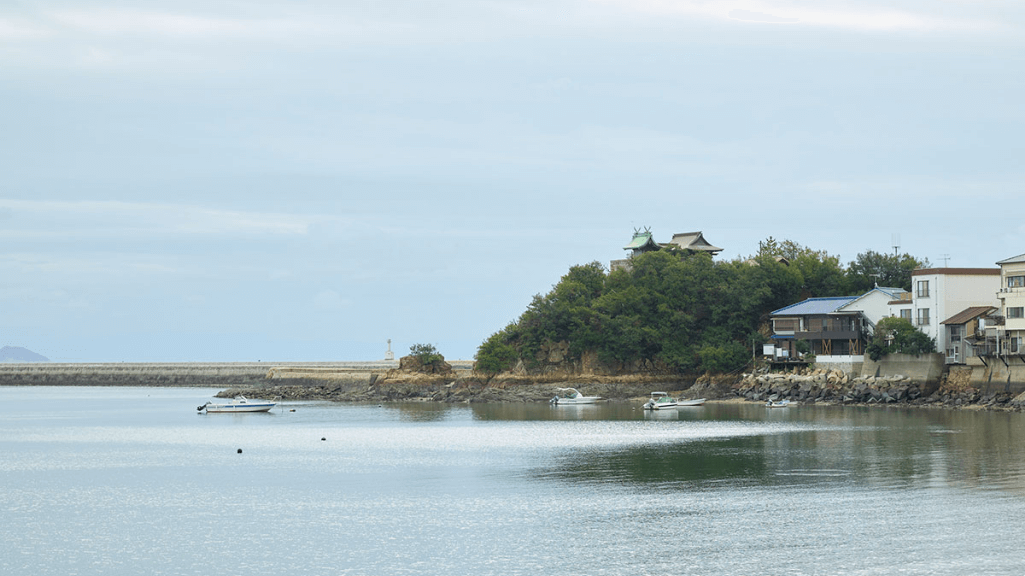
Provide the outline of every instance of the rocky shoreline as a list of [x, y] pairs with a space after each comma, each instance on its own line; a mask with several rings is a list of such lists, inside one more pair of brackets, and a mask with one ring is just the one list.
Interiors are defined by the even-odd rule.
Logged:
[[454, 403], [492, 402], [547, 402], [563, 387], [574, 387], [589, 395], [597, 395], [610, 400], [646, 398], [652, 390], [664, 390], [683, 398], [705, 398], [711, 401], [743, 401], [763, 403], [769, 399], [788, 400], [797, 404], [934, 407], [1021, 411], [1025, 406], [1025, 394], [1017, 395], [1008, 392], [984, 393], [966, 383], [946, 380], [934, 385], [917, 382], [905, 376], [853, 377], [836, 370], [824, 370], [784, 373], [761, 372], [737, 375], [704, 376], [696, 378], [656, 376], [592, 376], [572, 378], [543, 377], [483, 378], [476, 376], [428, 375], [405, 371], [394, 370], [371, 381], [361, 382], [324, 379], [298, 379], [284, 383], [266, 383], [257, 387], [225, 389], [218, 396], [228, 397], [238, 394], [279, 398], [283, 400], [321, 400], [339, 402], [379, 402], [412, 401]]
[[691, 377], [659, 374], [639, 374], [620, 376], [553, 373], [544, 375], [506, 374], [488, 378], [472, 372], [466, 362], [453, 369], [433, 374], [397, 368], [394, 362], [290, 365], [212, 363], [208, 364], [0, 364], [0, 386], [101, 386], [206, 387], [223, 389], [217, 396], [228, 397], [238, 394], [286, 400], [321, 400], [337, 402], [387, 402], [410, 401], [453, 403], [492, 402], [547, 402], [563, 387], [576, 387], [586, 394], [617, 400], [645, 398], [654, 390], [663, 390], [688, 399], [702, 397], [712, 401], [765, 402], [768, 398], [787, 399], [797, 404], [911, 406], [1021, 411], [1025, 405], [1025, 394], [999, 391], [982, 392], [954, 371], [931, 385], [905, 376], [853, 377], [838, 370], [818, 370], [777, 373], [762, 370], [747, 374]]

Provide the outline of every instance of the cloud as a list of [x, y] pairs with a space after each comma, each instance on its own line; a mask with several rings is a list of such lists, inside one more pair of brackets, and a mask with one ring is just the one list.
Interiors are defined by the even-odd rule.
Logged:
[[67, 31], [103, 36], [121, 36], [195, 38], [214, 38], [218, 39], [235, 38], [269, 39], [329, 34], [336, 29], [329, 21], [300, 17], [250, 18], [183, 14], [164, 12], [120, 11], [105, 10], [101, 11], [65, 11], [49, 12], [44, 15], [47, 21]]
[[313, 300], [314, 305], [318, 310], [331, 311], [335, 311], [345, 309], [351, 305], [351, 301], [342, 297], [338, 292], [329, 289], [325, 289], [316, 294]]
[[5, 42], [17, 41], [34, 40], [48, 37], [53, 35], [52, 29], [34, 22], [22, 18], [0, 17], [0, 45]]
[[729, 18], [744, 21], [768, 23], [796, 23], [801, 21], [797, 18], [785, 18], [763, 13], [739, 9], [733, 9], [728, 14]]
[[591, 0], [599, 3], [615, 5], [632, 12], [733, 21], [774, 24], [796, 24], [809, 27], [829, 28], [863, 32], [896, 31], [945, 31], [986, 30], [1001, 27], [997, 20], [988, 17], [982, 12], [970, 12], [962, 16], [936, 16], [935, 2], [918, 7], [913, 3], [904, 3], [902, 8], [893, 8], [892, 3], [852, 2], [833, 0], [814, 2], [787, 0], [745, 0], [723, 1], [695, 0]]
[[148, 10], [95, 7], [42, 10], [0, 8], [0, 62], [67, 69], [153, 71], [154, 66], [163, 71], [185, 69], [192, 71], [239, 67], [239, 52], [254, 60], [254, 51], [278, 53], [284, 48], [302, 51], [318, 51], [326, 47], [409, 42], [411, 38], [434, 35], [437, 28], [430, 26], [419, 27], [400, 15], [367, 16], [355, 10], [326, 10], [284, 3], [247, 6], [245, 17], [233, 12], [210, 13], [210, 8], [176, 4], [156, 7]]
[[189, 205], [108, 201], [43, 201], [0, 199], [0, 212], [6, 216], [0, 220], [0, 237], [39, 238], [54, 237], [167, 236], [225, 235], [242, 236], [286, 236], [307, 235], [314, 224], [331, 222], [344, 224], [344, 220], [334, 217], [224, 210]]

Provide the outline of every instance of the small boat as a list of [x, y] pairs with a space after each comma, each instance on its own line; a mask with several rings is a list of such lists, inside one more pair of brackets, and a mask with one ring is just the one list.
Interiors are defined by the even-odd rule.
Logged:
[[643, 405], [643, 409], [648, 410], [659, 410], [673, 408], [675, 408], [679, 405], [677, 399], [670, 397], [667, 392], [661, 391], [656, 391], [651, 393], [651, 398]]
[[555, 405], [571, 405], [592, 404], [605, 399], [599, 396], [583, 396], [579, 391], [574, 388], [558, 388], [558, 392], [565, 392], [564, 396], [556, 395], [550, 400], [550, 404]]
[[277, 404], [274, 402], [263, 400], [252, 400], [240, 395], [227, 402], [223, 403], [218, 403], [208, 402], [196, 408], [199, 412], [203, 412], [204, 410], [208, 413], [221, 412], [267, 412]]
[[701, 398], [697, 399], [692, 399], [686, 400], [682, 399], [677, 401], [677, 407], [701, 406], [705, 404], [706, 400], [705, 398]]
[[786, 399], [779, 401], [768, 400], [765, 405], [768, 408], [776, 408], [789, 407], [791, 403], [788, 399]]

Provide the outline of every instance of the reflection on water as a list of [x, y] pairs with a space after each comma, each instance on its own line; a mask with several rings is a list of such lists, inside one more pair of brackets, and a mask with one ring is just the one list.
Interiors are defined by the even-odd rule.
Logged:
[[[784, 426], [758, 435], [717, 438], [714, 430], [704, 432], [708, 437], [688, 438], [678, 443], [635, 446], [563, 454], [555, 466], [537, 470], [538, 477], [569, 481], [639, 483], [691, 489], [689, 484], [776, 485], [826, 484], [871, 486], [894, 489], [923, 488], [939, 484], [964, 488], [1002, 489], [1025, 494], [1025, 418], [1022, 414], [940, 410], [818, 407], [808, 406], [775, 411], [752, 405], [710, 404], [697, 411], [655, 411], [641, 415], [653, 424], [674, 424], [684, 427], [700, 422], [741, 422], [761, 419]], [[605, 417], [628, 417], [630, 412], [612, 410]], [[598, 419], [602, 414], [593, 411], [586, 418]]]
[[451, 576], [565, 574], [714, 574], [718, 575], [867, 574], [921, 575], [1020, 574], [1016, 535], [1025, 524], [1025, 418], [1024, 414], [803, 406], [771, 411], [757, 404], [726, 403], [666, 412], [644, 412], [639, 402], [555, 407], [544, 404], [446, 405], [423, 403], [340, 405], [323, 402], [293, 402], [269, 414], [196, 415], [195, 407], [214, 393], [209, 390], [0, 388], [0, 401], [18, 408], [0, 414], [0, 573], [45, 575], [166, 574], [422, 574]]
[[706, 482], [716, 483], [729, 480], [747, 483], [767, 478], [766, 459], [752, 449], [761, 442], [755, 437], [666, 445], [659, 444], [614, 450], [567, 455], [557, 461], [557, 466], [548, 466], [536, 471], [539, 478], [594, 483], [652, 484], [662, 488], [680, 487], [688, 489], [693, 488], [682, 484]]
[[[406, 422], [436, 422], [445, 421], [452, 413], [453, 408], [451, 405], [429, 402], [418, 402], [414, 403], [400, 403], [393, 405], [389, 405], [387, 408], [398, 411], [400, 420]], [[382, 410], [387, 407], [382, 406]]]

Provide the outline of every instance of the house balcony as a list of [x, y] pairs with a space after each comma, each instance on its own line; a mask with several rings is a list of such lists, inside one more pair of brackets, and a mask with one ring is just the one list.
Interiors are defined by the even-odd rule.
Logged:
[[810, 331], [797, 331], [794, 335], [796, 339], [807, 340], [858, 340], [861, 336], [861, 331], [850, 329], [826, 329], [828, 330]]

